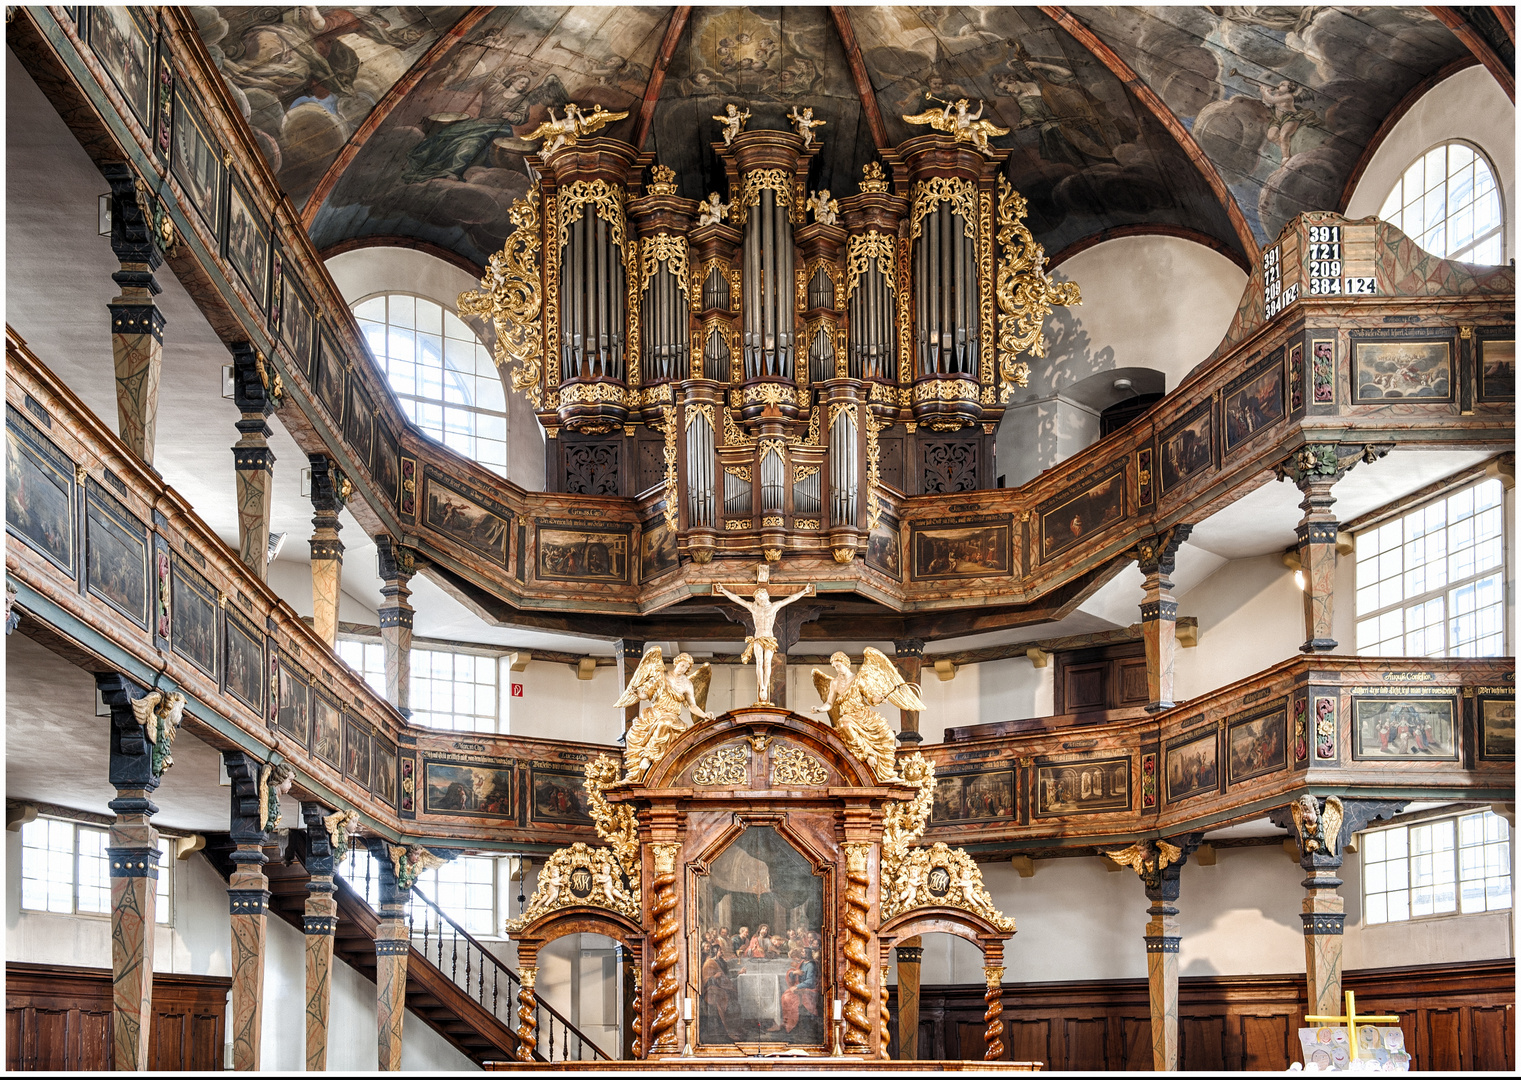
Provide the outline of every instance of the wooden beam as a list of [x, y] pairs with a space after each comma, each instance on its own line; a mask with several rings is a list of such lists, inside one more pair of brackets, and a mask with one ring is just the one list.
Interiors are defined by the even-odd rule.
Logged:
[[1123, 59], [1074, 15], [1061, 6], [1041, 6], [1040, 10], [1087, 49], [1124, 84], [1127, 89], [1169, 132], [1215, 194], [1229, 218], [1248, 261], [1255, 264], [1259, 258], [1261, 249], [1240, 207], [1217, 170], [1179, 119]]
[[861, 105], [876, 146], [880, 150], [892, 145], [854, 32], [847, 7], [831, 6], [829, 10], [841, 41]]
[[1501, 59], [1481, 33], [1468, 23], [1457, 8], [1450, 7], [1428, 6], [1427, 10], [1443, 22], [1491, 74], [1506, 93], [1511, 102], [1515, 103], [1515, 85], [1514, 74]]
[[399, 104], [455, 45], [487, 15], [496, 9], [492, 5], [470, 8], [458, 21], [440, 36], [387, 91], [361, 123], [322, 176], [301, 210], [299, 219], [303, 229], [309, 233], [316, 215], [353, 160]]
[[1516, 38], [1515, 29], [1514, 8], [1508, 5], [1494, 5], [1490, 8], [1514, 45]]
[[692, 8], [686, 5], [674, 9], [654, 63], [640, 109], [632, 142], [637, 151], [642, 152], [653, 123], [654, 115], [663, 86], [669, 63], [688, 23]]
[[1345, 214], [1350, 201], [1372, 158], [1394, 127], [1415, 104], [1420, 98], [1441, 82], [1460, 71], [1479, 63], [1476, 57], [1470, 55], [1461, 57], [1419, 81], [1384, 118], [1379, 127], [1364, 147], [1360, 157], [1346, 181], [1337, 208], [1339, 213]]

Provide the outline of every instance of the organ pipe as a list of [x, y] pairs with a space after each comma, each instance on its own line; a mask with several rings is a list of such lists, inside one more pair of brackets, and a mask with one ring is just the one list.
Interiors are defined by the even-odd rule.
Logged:
[[744, 240], [743, 339], [745, 378], [792, 378], [794, 373], [795, 261], [790, 217], [772, 189], [765, 188], [748, 214]]
[[561, 380], [608, 378], [621, 381], [625, 378], [623, 321], [625, 277], [621, 250], [612, 243], [606, 221], [589, 206], [581, 218], [570, 224], [562, 260], [566, 272], [561, 288]]
[[965, 223], [948, 202], [942, 202], [924, 216], [912, 262], [914, 271], [916, 367], [918, 377], [977, 374], [979, 347], [979, 311], [975, 239], [967, 234]]
[[848, 411], [838, 412], [829, 430], [830, 492], [831, 519], [834, 526], [854, 526], [857, 519], [857, 492], [856, 425], [854, 412]]

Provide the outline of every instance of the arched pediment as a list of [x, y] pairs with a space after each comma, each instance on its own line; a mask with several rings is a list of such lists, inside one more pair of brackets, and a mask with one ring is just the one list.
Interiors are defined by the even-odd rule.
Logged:
[[855, 757], [829, 726], [779, 707], [759, 705], [729, 711], [711, 722], [700, 723], [683, 732], [660, 761], [651, 767], [643, 786], [647, 788], [747, 789], [759, 792], [774, 789], [874, 788], [880, 786], [868, 765]]

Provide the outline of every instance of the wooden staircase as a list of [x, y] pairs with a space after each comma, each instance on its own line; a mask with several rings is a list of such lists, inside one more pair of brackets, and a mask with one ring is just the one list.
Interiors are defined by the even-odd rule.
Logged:
[[[407, 964], [406, 1006], [475, 1063], [515, 1060], [518, 1041], [512, 1029], [479, 1003], [413, 945]], [[374, 943], [379, 917], [342, 877], [334, 877], [338, 916], [333, 954], [374, 982], [377, 964]], [[265, 848], [269, 861], [264, 869], [269, 881], [271, 911], [301, 931], [309, 876], [299, 857], [297, 831], [292, 830], [292, 850], [283, 861], [275, 848]], [[232, 865], [226, 856], [233, 848], [225, 836], [209, 837], [205, 853], [224, 878], [230, 877]], [[506, 998], [514, 991], [501, 986], [500, 993]], [[536, 1052], [535, 1060], [547, 1060]]]

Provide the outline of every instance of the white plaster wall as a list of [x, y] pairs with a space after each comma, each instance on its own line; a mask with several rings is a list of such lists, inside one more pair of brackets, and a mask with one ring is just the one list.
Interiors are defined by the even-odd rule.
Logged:
[[[311, 570], [309, 561], [298, 561], [285, 557], [282, 550], [282, 556], [267, 566], [267, 584], [301, 617], [311, 618], [313, 611]], [[340, 588], [339, 621], [378, 626], [380, 617], [374, 608], [345, 589]], [[293, 535], [286, 543], [288, 548], [299, 543]], [[298, 541], [304, 547], [305, 539]]]
[[[193, 975], [230, 976], [230, 926], [225, 883], [202, 855], [174, 862], [171, 871], [171, 925], [156, 928], [154, 971]], [[6, 961], [102, 968], [111, 967], [110, 917], [47, 914], [21, 911], [21, 833], [6, 832]], [[301, 1071], [304, 1067], [305, 935], [276, 916], [268, 919], [261, 1054], [263, 1070]], [[374, 984], [343, 962], [333, 965], [329, 1067], [333, 1071], [375, 1071], [378, 1065]], [[475, 1071], [476, 1066], [418, 1017], [409, 1012], [404, 1022], [403, 1068], [412, 1071]]]
[[974, 668], [979, 674], [980, 722], [987, 723], [1051, 715], [1054, 708], [1054, 665], [1049, 663], [1043, 668], [1036, 668], [1026, 656], [980, 664]]
[[1054, 278], [1078, 282], [1084, 299], [1080, 307], [1055, 309], [1046, 321], [1047, 357], [1028, 357], [1032, 369], [1029, 386], [1016, 392], [997, 434], [996, 467], [1008, 486], [1018, 486], [1097, 440], [1098, 422], [1094, 410], [1062, 397], [1062, 392], [1098, 372], [1133, 366], [1162, 371], [1169, 391], [1215, 349], [1229, 325], [1247, 281], [1245, 272], [1213, 249], [1173, 236], [1137, 236], [1112, 239], [1071, 257], [1052, 273]]
[[581, 681], [571, 664], [533, 660], [522, 672], [510, 672], [512, 681], [523, 685], [523, 696], [503, 698], [504, 731], [519, 736], [608, 744], [614, 742], [622, 732], [622, 710], [611, 707], [621, 692], [622, 682], [620, 670], [613, 666], [598, 666], [591, 680]]
[[[422, 251], [392, 247], [369, 247], [342, 253], [324, 261], [341, 294], [350, 305], [382, 292], [407, 292], [426, 297], [457, 313], [458, 295], [479, 285], [478, 279], [455, 265]], [[545, 438], [530, 405], [522, 395], [507, 391], [508, 479], [528, 490], [543, 491], [545, 484]], [[489, 348], [493, 342], [490, 328], [469, 319]]]
[[1347, 217], [1357, 218], [1377, 214], [1396, 182], [1416, 157], [1442, 142], [1459, 138], [1483, 148], [1495, 170], [1503, 192], [1506, 230], [1505, 259], [1515, 256], [1516, 173], [1515, 108], [1491, 75], [1477, 64], [1452, 76], [1431, 89], [1396, 123], [1372, 158], [1348, 204]]
[[1201, 583], [1179, 597], [1179, 615], [1199, 618], [1199, 642], [1196, 648], [1178, 649], [1175, 670], [1175, 700], [1182, 702], [1263, 670], [1296, 654], [1305, 640], [1302, 594], [1278, 554], [1228, 561]]

